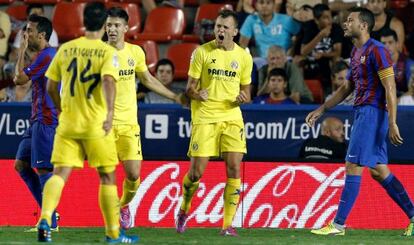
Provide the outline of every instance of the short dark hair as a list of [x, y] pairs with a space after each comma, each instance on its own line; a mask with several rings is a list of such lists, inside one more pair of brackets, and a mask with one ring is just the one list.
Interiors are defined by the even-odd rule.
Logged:
[[350, 13], [355, 12], [359, 13], [359, 18], [360, 22], [364, 22], [368, 24], [368, 33], [371, 33], [375, 24], [375, 19], [374, 15], [371, 11], [366, 8], [360, 7], [354, 7], [349, 10]]
[[39, 4], [35, 3], [33, 4], [29, 4], [26, 9], [26, 13], [28, 17], [29, 16], [32, 9], [42, 9], [43, 13], [44, 12], [44, 8], [42, 4]]
[[225, 10], [221, 10], [218, 14], [218, 17], [226, 18], [228, 17], [232, 17], [234, 21], [236, 29], [237, 27], [238, 29], [238, 18], [237, 13], [233, 11], [228, 9], [223, 9]]
[[107, 18], [107, 12], [103, 3], [99, 2], [91, 2], [86, 5], [86, 6], [83, 13], [83, 22], [85, 27], [87, 31], [99, 31], [103, 26]]
[[341, 60], [335, 63], [334, 64], [332, 68], [332, 75], [336, 74], [344, 70], [348, 70], [349, 68], [349, 66], [345, 61]]
[[38, 33], [40, 33], [44, 32], [45, 34], [45, 38], [48, 42], [53, 31], [52, 23], [49, 19], [45, 17], [33, 14], [29, 16], [29, 22], [37, 23], [37, 28]]
[[111, 7], [107, 12], [109, 17], [115, 17], [123, 19], [128, 25], [128, 23], [129, 17], [127, 12], [123, 9], [119, 7]]
[[312, 10], [313, 12], [314, 17], [317, 19], [319, 19], [322, 15], [324, 11], [330, 11], [330, 9], [328, 5], [324, 4], [316, 4], [313, 8]]
[[157, 73], [159, 66], [166, 65], [167, 65], [171, 66], [173, 74], [174, 74], [175, 70], [175, 67], [171, 60], [164, 58], [165, 59], [161, 59], [156, 63], [155, 70]]
[[281, 76], [286, 83], [287, 79], [287, 75], [285, 70], [281, 68], [275, 68], [271, 70], [270, 70], [267, 76], [268, 81], [273, 76]]
[[300, 9], [307, 10], [313, 10], [312, 6], [307, 4], [305, 4], [301, 6]]
[[392, 36], [393, 38], [396, 42], [398, 41], [398, 37], [396, 32], [393, 30], [389, 28], [385, 28], [382, 32], [381, 30], [380, 36], [383, 37], [387, 37]]

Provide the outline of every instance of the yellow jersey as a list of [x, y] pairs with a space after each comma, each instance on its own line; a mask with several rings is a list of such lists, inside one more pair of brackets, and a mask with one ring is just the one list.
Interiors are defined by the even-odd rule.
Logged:
[[103, 137], [105, 133], [103, 129], [103, 123], [106, 119], [107, 113], [107, 107], [102, 86], [103, 75], [109, 75], [118, 80], [118, 72], [119, 65], [115, 49], [100, 40], [82, 37], [63, 44], [52, 61], [46, 73], [46, 77], [54, 81], [61, 82], [61, 107], [62, 111], [59, 117], [59, 123], [56, 132], [61, 135], [71, 138], [83, 139]]
[[138, 72], [143, 72], [147, 71], [145, 55], [144, 51], [139, 46], [124, 42], [126, 43], [122, 50], [118, 50], [117, 54], [119, 62], [119, 80], [116, 85], [116, 90], [115, 111], [113, 125], [127, 124], [137, 124], [137, 110], [136, 87], [135, 79]]
[[192, 124], [212, 123], [223, 121], [242, 120], [242, 114], [236, 99], [240, 92], [240, 85], [247, 85], [251, 83], [251, 75], [253, 63], [251, 55], [235, 43], [233, 50], [226, 51], [217, 47], [214, 40], [202, 45], [195, 50], [192, 55], [188, 75], [199, 80], [198, 89], [208, 89], [208, 97], [207, 101], [191, 100], [191, 108]]

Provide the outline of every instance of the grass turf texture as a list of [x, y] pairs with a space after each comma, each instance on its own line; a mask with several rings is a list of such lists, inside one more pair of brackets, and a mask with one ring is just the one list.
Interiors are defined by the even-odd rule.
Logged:
[[[210, 245], [223, 244], [300, 244], [354, 244], [362, 245], [365, 244], [414, 244], [414, 237], [401, 237], [403, 230], [347, 230], [346, 236], [318, 236], [310, 234], [310, 230], [300, 229], [238, 229], [239, 237], [223, 237], [219, 236], [219, 228], [190, 228], [183, 234], [177, 234], [174, 229], [152, 228], [135, 228], [127, 232], [127, 234], [136, 234], [140, 236], [140, 244], [206, 244]], [[60, 232], [56, 233], [52, 233], [53, 244], [104, 244], [103, 228], [61, 228]], [[29, 227], [0, 227], [0, 244], [36, 244], [37, 233], [23, 233]]]

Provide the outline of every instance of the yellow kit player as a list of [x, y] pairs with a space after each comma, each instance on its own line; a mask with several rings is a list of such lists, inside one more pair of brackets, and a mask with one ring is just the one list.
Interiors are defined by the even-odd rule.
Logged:
[[236, 212], [240, 196], [240, 163], [246, 150], [246, 145], [243, 119], [239, 105], [250, 101], [250, 91], [251, 73], [253, 64], [251, 56], [232, 40], [238, 34], [237, 23], [237, 16], [233, 11], [223, 10], [218, 15], [214, 29], [215, 40], [204, 44], [195, 50], [191, 58], [187, 88], [187, 94], [191, 99], [192, 132], [188, 155], [191, 157], [191, 165], [189, 171], [183, 179], [183, 201], [176, 222], [177, 233], [184, 233], [192, 198], [198, 187], [200, 179], [206, 167], [210, 157], [222, 156], [226, 164], [227, 180], [224, 192], [224, 208], [223, 223], [221, 235], [237, 236], [236, 230], [232, 226], [232, 221]]
[[[102, 3], [89, 3], [84, 10], [84, 24], [86, 28], [85, 36], [66, 43], [61, 46], [46, 73], [48, 78], [47, 89], [57, 109], [61, 112], [54, 142], [51, 162], [54, 166], [54, 174], [47, 182], [44, 188], [41, 217], [38, 227], [38, 242], [51, 242], [50, 226], [51, 222], [51, 215], [57, 206], [64, 186], [73, 168], [82, 168], [86, 155], [90, 166], [96, 168], [100, 176], [99, 197], [99, 204], [104, 218], [106, 238], [107, 243], [135, 243], [139, 240], [137, 236], [127, 236], [119, 229], [119, 202], [115, 178], [115, 168], [118, 162], [114, 137], [112, 130], [112, 123], [114, 111], [115, 89], [115, 83], [118, 79], [119, 60], [114, 49], [100, 40], [104, 33], [104, 27], [107, 17], [106, 9]], [[62, 85], [59, 93], [59, 81]]]
[[142, 157], [140, 139], [140, 130], [137, 119], [137, 104], [135, 79], [136, 75], [142, 83], [151, 90], [181, 104], [182, 95], [177, 95], [163, 86], [148, 70], [145, 61], [145, 55], [143, 51], [139, 46], [128, 43], [124, 41], [125, 34], [128, 30], [128, 21], [129, 17], [126, 11], [119, 7], [115, 7], [108, 10], [108, 18], [106, 24], [106, 31], [108, 38], [108, 44], [116, 48], [119, 62], [119, 80], [116, 85], [116, 93], [114, 123], [114, 132], [118, 158], [122, 161], [127, 178], [123, 182], [123, 192], [120, 202], [121, 210], [120, 221], [122, 229], [129, 229], [133, 225], [132, 216], [128, 205], [135, 195], [140, 183], [140, 173]]

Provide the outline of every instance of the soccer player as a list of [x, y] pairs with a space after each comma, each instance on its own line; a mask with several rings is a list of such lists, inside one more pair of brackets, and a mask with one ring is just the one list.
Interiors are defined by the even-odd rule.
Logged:
[[396, 121], [397, 110], [396, 105], [396, 92], [392, 60], [389, 52], [382, 43], [370, 38], [370, 33], [374, 25], [374, 14], [365, 8], [353, 8], [344, 24], [344, 36], [352, 38], [355, 46], [351, 54], [351, 68], [348, 73], [347, 82], [342, 85], [332, 97], [317, 109], [311, 112], [306, 118], [308, 125], [313, 126], [316, 120], [326, 111], [342, 101], [356, 89], [354, 104], [355, 117], [346, 158], [346, 175], [345, 182], [335, 219], [326, 226], [320, 229], [312, 230], [312, 233], [319, 235], [345, 235], [345, 222], [354, 204], [359, 192], [362, 172], [364, 167], [368, 167], [372, 178], [379, 182], [389, 195], [399, 206], [410, 219], [410, 223], [405, 232], [405, 236], [413, 236], [414, 212], [414, 207], [406, 191], [401, 183], [390, 171], [386, 164], [388, 160], [386, 140], [387, 131], [391, 142], [395, 147], [403, 143]]
[[140, 183], [140, 173], [142, 157], [140, 139], [140, 129], [137, 119], [137, 104], [135, 82], [136, 75], [142, 83], [151, 90], [179, 103], [183, 95], [177, 95], [166, 88], [148, 71], [145, 61], [145, 55], [141, 47], [128, 43], [124, 41], [125, 34], [128, 30], [128, 21], [129, 17], [126, 11], [119, 7], [115, 7], [108, 10], [108, 17], [106, 23], [106, 31], [108, 38], [108, 44], [117, 49], [117, 53], [119, 64], [119, 80], [116, 84], [116, 90], [115, 111], [113, 124], [114, 128], [115, 141], [119, 159], [123, 164], [126, 177], [123, 183], [123, 193], [120, 201], [121, 213], [121, 227], [128, 230], [132, 225], [132, 217], [128, 205], [135, 195]]
[[[50, 223], [51, 214], [58, 204], [63, 188], [73, 168], [82, 168], [86, 155], [90, 166], [97, 169], [100, 178], [99, 195], [99, 204], [104, 218], [106, 239], [107, 243], [134, 243], [138, 241], [138, 236], [127, 236], [119, 229], [119, 203], [115, 178], [115, 168], [118, 162], [114, 137], [112, 130], [112, 123], [114, 111], [115, 89], [115, 83], [118, 79], [119, 68], [118, 59], [113, 48], [100, 40], [104, 33], [104, 26], [107, 16], [106, 9], [102, 3], [93, 2], [86, 5], [83, 15], [86, 31], [84, 36], [66, 43], [61, 46], [46, 73], [48, 78], [47, 89], [57, 108], [61, 113], [59, 117], [59, 122], [56, 132], [51, 160], [54, 165], [54, 175], [47, 181], [44, 190], [42, 211], [38, 228], [38, 242], [51, 242]], [[60, 92], [58, 88], [59, 82], [63, 84]]]
[[206, 167], [210, 157], [222, 156], [226, 165], [227, 180], [224, 192], [224, 211], [221, 235], [237, 236], [237, 232], [232, 226], [232, 221], [236, 212], [240, 196], [240, 163], [246, 150], [246, 144], [243, 119], [239, 105], [250, 101], [250, 90], [251, 74], [253, 63], [251, 55], [233, 41], [238, 32], [237, 25], [237, 16], [234, 11], [224, 10], [218, 14], [214, 28], [215, 40], [206, 43], [195, 50], [190, 61], [189, 76], [186, 92], [191, 99], [192, 131], [188, 155], [191, 159], [191, 166], [183, 181], [183, 200], [177, 217], [176, 228], [178, 233], [184, 233], [187, 218], [190, 210], [192, 198], [198, 188], [200, 179]]
[[[26, 131], [21, 142], [20, 142], [16, 156], [15, 165], [16, 170], [29, 189], [39, 206], [42, 207], [42, 191], [47, 180], [52, 176], [53, 166], [50, 162], [56, 125], [57, 127], [57, 111], [51, 99], [47, 93], [46, 88], [47, 79], [45, 73], [49, 65], [56, 53], [56, 49], [49, 46], [48, 41], [52, 32], [52, 23], [47, 18], [35, 15], [30, 15], [28, 21], [25, 31], [21, 40], [21, 44], [18, 53], [17, 63], [15, 69], [14, 84], [21, 85], [32, 82], [32, 109], [30, 121], [31, 125]], [[25, 61], [25, 56], [27, 48], [39, 52], [32, 63], [26, 66]], [[53, 211], [51, 226], [51, 230], [58, 231], [56, 213]], [[30, 231], [37, 231], [37, 228], [27, 230]], [[33, 170], [36, 169], [37, 173]]]

